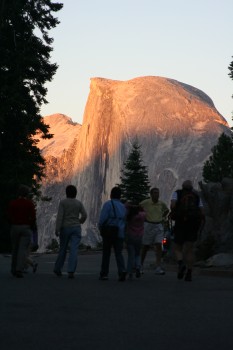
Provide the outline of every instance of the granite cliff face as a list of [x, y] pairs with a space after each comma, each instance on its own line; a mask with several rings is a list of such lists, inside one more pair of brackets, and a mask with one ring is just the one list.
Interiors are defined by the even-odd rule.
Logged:
[[153, 76], [137, 78], [127, 81], [116, 81], [100, 78], [91, 79], [90, 91], [85, 110], [82, 126], [72, 123], [71, 119], [62, 115], [54, 115], [45, 118], [45, 122], [51, 126], [51, 133], [55, 133], [52, 140], [42, 141], [39, 145], [43, 154], [47, 160], [46, 178], [43, 183], [43, 194], [53, 199], [49, 202], [40, 202], [38, 206], [38, 219], [40, 238], [40, 245], [42, 250], [54, 237], [54, 223], [59, 199], [64, 197], [64, 189], [67, 183], [74, 183], [78, 188], [78, 196], [83, 202], [88, 212], [88, 221], [83, 227], [84, 243], [95, 244], [97, 237], [96, 225], [102, 203], [108, 198], [112, 186], [119, 182], [120, 170], [129, 153], [133, 141], [136, 137], [142, 146], [144, 164], [148, 166], [150, 183], [159, 187], [161, 192], [161, 198], [168, 203], [172, 192], [187, 178], [192, 179], [196, 185], [201, 179], [203, 163], [209, 156], [213, 146], [222, 132], [229, 133], [229, 128], [225, 119], [219, 114], [210, 98], [203, 92], [189, 85], [170, 79]]

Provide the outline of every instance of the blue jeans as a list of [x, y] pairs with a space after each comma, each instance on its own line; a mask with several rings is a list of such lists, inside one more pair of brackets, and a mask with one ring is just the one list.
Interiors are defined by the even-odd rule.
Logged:
[[134, 267], [137, 269], [140, 269], [141, 265], [141, 261], [140, 252], [142, 243], [142, 239], [141, 237], [137, 238], [132, 238], [130, 237], [127, 242], [128, 260], [127, 267], [127, 271], [130, 275], [131, 274]]
[[54, 272], [60, 272], [62, 269], [66, 258], [68, 245], [69, 245], [69, 254], [67, 270], [68, 273], [74, 273], [76, 269], [77, 265], [78, 248], [81, 240], [81, 226], [77, 226], [69, 227], [65, 227], [61, 229], [60, 236], [60, 248], [59, 253], [57, 259], [55, 263]]
[[111, 237], [105, 237], [104, 236], [103, 241], [102, 262], [100, 275], [103, 276], [108, 276], [109, 271], [109, 267], [112, 247], [113, 247], [118, 270], [118, 274], [121, 275], [122, 272], [125, 272], [125, 265], [124, 258], [122, 254], [123, 246], [123, 238], [111, 239]]

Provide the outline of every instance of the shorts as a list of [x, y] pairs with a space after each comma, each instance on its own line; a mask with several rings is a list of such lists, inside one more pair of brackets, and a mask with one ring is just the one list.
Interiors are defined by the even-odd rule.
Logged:
[[193, 242], [197, 241], [199, 228], [200, 228], [200, 223], [194, 222], [182, 222], [176, 221], [175, 224], [173, 234], [174, 232], [174, 242], [177, 244], [182, 244], [186, 242]]
[[145, 222], [144, 225], [144, 234], [142, 240], [142, 244], [145, 245], [153, 245], [158, 243], [162, 244], [162, 242], [164, 234], [163, 225], [161, 224], [156, 224]]

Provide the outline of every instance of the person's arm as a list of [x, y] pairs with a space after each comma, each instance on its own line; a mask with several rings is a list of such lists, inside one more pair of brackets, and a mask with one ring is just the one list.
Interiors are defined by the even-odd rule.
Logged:
[[59, 233], [61, 229], [63, 219], [64, 211], [63, 206], [61, 201], [59, 204], [59, 206], [56, 220], [56, 224], [55, 235], [58, 236], [59, 236]]
[[100, 214], [98, 225], [99, 229], [100, 228], [108, 221], [109, 216], [110, 208], [109, 204], [111, 204], [109, 201], [104, 203], [102, 208]]
[[36, 225], [36, 209], [34, 204], [31, 200], [30, 209], [30, 223], [31, 229], [34, 229], [35, 231]]
[[173, 192], [170, 204], [170, 208], [171, 210], [175, 208], [178, 198], [177, 192]]
[[168, 216], [169, 210], [166, 204], [164, 202], [163, 205], [163, 216], [162, 214], [163, 219], [166, 218], [167, 214]]
[[80, 212], [81, 216], [79, 220], [80, 224], [82, 224], [86, 221], [87, 217], [87, 213], [82, 203], [80, 201], [81, 207]]
[[169, 219], [174, 220], [175, 220], [175, 212], [176, 204], [178, 199], [178, 195], [177, 192], [173, 192], [171, 199], [170, 206], [170, 212], [168, 216]]

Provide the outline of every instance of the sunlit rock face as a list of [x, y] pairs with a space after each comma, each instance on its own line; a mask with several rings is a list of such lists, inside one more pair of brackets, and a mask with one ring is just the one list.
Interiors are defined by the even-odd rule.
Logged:
[[159, 187], [161, 199], [169, 204], [171, 193], [186, 179], [192, 179], [196, 185], [201, 178], [203, 164], [209, 156], [213, 146], [222, 132], [229, 133], [229, 127], [225, 119], [219, 114], [210, 98], [203, 92], [189, 85], [170, 79], [159, 77], [143, 77], [125, 81], [117, 81], [100, 78], [91, 79], [90, 91], [84, 114], [83, 125], [74, 124], [71, 119], [62, 115], [54, 115], [45, 118], [45, 122], [51, 126], [50, 132], [54, 134], [54, 139], [40, 142], [39, 146], [48, 162], [46, 173], [46, 178], [43, 183], [43, 194], [53, 199], [49, 202], [38, 203], [38, 221], [41, 239], [40, 244], [42, 250], [54, 237], [54, 222], [59, 199], [65, 196], [64, 189], [68, 182], [76, 185], [78, 189], [78, 198], [82, 200], [88, 212], [88, 221], [83, 227], [84, 242], [93, 245], [96, 241], [96, 225], [102, 203], [109, 198], [109, 194], [112, 187], [119, 182], [120, 170], [130, 151], [133, 141], [137, 138], [141, 146], [144, 163], [148, 168], [151, 186]]

